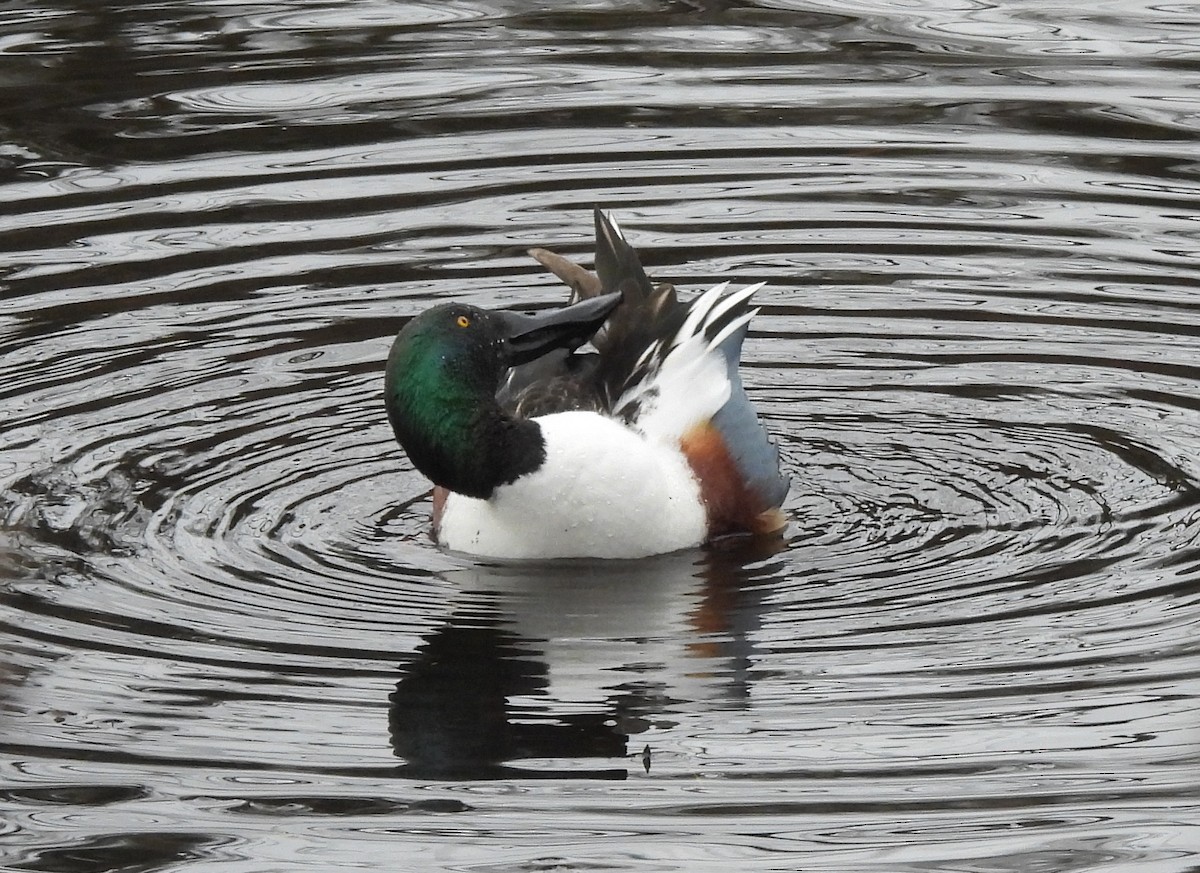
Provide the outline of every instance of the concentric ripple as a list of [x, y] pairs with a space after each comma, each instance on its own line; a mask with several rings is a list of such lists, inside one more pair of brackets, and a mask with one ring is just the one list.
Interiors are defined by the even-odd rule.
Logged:
[[[0, 369], [0, 832], [11, 869], [144, 869], [231, 862], [243, 870], [432, 869], [1192, 870], [1200, 857], [1200, 634], [1200, 254], [1196, 14], [1180, 5], [763, 3], [596, 5], [527, 11], [490, 2], [134, 6], [27, 10], [0, 26], [6, 60], [0, 153]], [[566, 295], [524, 252], [536, 244], [587, 260], [594, 203], [615, 210], [653, 275], [693, 292], [721, 281], [765, 282], [743, 375], [792, 476], [787, 537], [631, 562], [493, 565], [439, 552], [428, 538], [429, 486], [394, 444], [381, 406], [381, 365], [396, 328], [436, 300], [541, 308]]]

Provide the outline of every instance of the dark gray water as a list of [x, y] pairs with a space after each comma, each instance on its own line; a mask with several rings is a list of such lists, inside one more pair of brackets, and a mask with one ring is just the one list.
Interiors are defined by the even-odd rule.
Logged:
[[[166, 3], [7, 6], [0, 28], [0, 866], [35, 871], [635, 870], [734, 871], [1190, 871], [1200, 865], [1200, 6], [1180, 3], [957, 0], [564, 4], [332, 2]], [[560, 301], [564, 290], [523, 253], [534, 244], [588, 257], [593, 202], [614, 209], [654, 275], [690, 289], [767, 280], [744, 375], [794, 478], [786, 544], [696, 552], [631, 563], [494, 568], [441, 554], [427, 540], [428, 488], [393, 443], [381, 406], [382, 359], [401, 321], [440, 299], [510, 306]]]

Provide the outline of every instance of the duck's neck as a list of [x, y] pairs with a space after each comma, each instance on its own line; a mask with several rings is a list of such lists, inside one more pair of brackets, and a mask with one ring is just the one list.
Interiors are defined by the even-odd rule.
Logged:
[[388, 414], [396, 437], [418, 470], [433, 482], [455, 492], [482, 499], [489, 499], [497, 488], [539, 468], [546, 459], [545, 446], [540, 427], [534, 421], [514, 418], [502, 412], [492, 393], [451, 391], [438, 397], [425, 392], [408, 390], [402, 384], [389, 384], [387, 388]]

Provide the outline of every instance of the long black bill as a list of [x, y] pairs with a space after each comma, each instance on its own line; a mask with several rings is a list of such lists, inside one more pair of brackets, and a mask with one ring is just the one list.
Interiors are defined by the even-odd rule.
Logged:
[[617, 292], [589, 299], [566, 307], [530, 315], [507, 311], [495, 311], [491, 314], [496, 318], [503, 339], [509, 366], [517, 366], [534, 360], [557, 348], [574, 350], [592, 337], [619, 303], [622, 295]]

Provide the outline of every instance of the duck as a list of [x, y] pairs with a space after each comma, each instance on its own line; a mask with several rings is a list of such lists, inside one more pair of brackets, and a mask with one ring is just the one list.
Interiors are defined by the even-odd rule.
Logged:
[[751, 300], [763, 283], [731, 291], [724, 282], [684, 302], [673, 285], [652, 283], [613, 215], [595, 210], [595, 273], [547, 249], [530, 249], [530, 254], [572, 288], [566, 305], [525, 314], [446, 301], [408, 320], [395, 337], [385, 364], [384, 405], [396, 439], [416, 470], [432, 482], [432, 536], [447, 551], [495, 559], [639, 558], [702, 546], [733, 535], [778, 536], [788, 524], [782, 506], [790, 486], [775, 442], [769, 437], [744, 388], [739, 372], [740, 352], [755, 310]]

